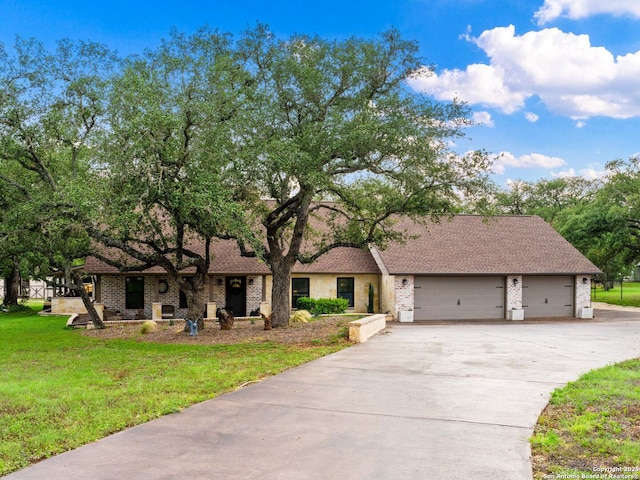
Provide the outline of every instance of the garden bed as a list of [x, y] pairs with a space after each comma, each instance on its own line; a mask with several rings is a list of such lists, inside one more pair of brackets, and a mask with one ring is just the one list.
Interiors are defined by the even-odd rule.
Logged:
[[219, 324], [215, 321], [207, 321], [204, 329], [200, 330], [197, 337], [190, 336], [188, 332], [184, 332], [184, 321], [177, 319], [173, 326], [166, 323], [158, 323], [157, 330], [146, 334], [141, 333], [142, 324], [138, 323], [121, 323], [110, 325], [101, 330], [88, 330], [82, 334], [93, 337], [115, 339], [124, 339], [158, 343], [213, 344], [227, 344], [269, 342], [288, 344], [318, 345], [334, 343], [338, 341], [346, 341], [348, 334], [348, 322], [361, 317], [350, 315], [348, 316], [330, 316], [314, 319], [308, 323], [298, 323], [285, 328], [275, 328], [271, 330], [264, 330], [264, 325], [262, 319], [256, 319], [253, 323], [249, 320], [236, 320], [231, 330], [226, 331], [220, 330]]

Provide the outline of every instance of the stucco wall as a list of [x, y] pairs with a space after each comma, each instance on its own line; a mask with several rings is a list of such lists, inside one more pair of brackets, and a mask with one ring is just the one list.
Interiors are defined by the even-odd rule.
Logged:
[[395, 276], [389, 275], [383, 275], [380, 282], [381, 288], [381, 293], [380, 312], [387, 314], [395, 315], [396, 309], [395, 302], [396, 304], [395, 285]]
[[[337, 279], [347, 277], [354, 278], [354, 312], [367, 312], [369, 284], [373, 284], [374, 290], [374, 311], [378, 313], [379, 307], [379, 276], [370, 274], [293, 274], [292, 278], [309, 278], [310, 297], [315, 298], [337, 298]], [[271, 302], [271, 295], [273, 283], [273, 277], [270, 275], [265, 277], [265, 301]]]

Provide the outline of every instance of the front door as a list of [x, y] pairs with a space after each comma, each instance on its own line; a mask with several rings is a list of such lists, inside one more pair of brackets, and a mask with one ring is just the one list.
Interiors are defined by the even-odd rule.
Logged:
[[231, 310], [234, 316], [238, 317], [242, 317], [246, 316], [246, 277], [236, 276], [232, 276], [230, 277], [226, 277], [226, 301], [225, 308]]

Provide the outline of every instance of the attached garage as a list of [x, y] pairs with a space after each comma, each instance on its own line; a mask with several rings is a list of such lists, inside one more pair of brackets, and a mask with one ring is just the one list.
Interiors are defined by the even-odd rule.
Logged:
[[482, 276], [476, 277], [416, 276], [414, 282], [414, 320], [457, 320], [480, 319], [505, 319], [505, 278], [497, 276]]
[[394, 316], [419, 320], [440, 320], [501, 319], [518, 320], [545, 317], [571, 317], [580, 315], [591, 305], [590, 290], [591, 276], [602, 272], [588, 260], [548, 224], [537, 216], [515, 216], [511, 215], [487, 217], [471, 215], [458, 215], [436, 222], [417, 222], [404, 217], [394, 227], [408, 235], [404, 243], [391, 244], [384, 250], [371, 249], [383, 276], [381, 285], [392, 288], [391, 295], [382, 296], [381, 310], [392, 312]]
[[574, 314], [574, 280], [572, 276], [523, 276], [522, 302], [525, 318], [548, 317], [572, 317]]

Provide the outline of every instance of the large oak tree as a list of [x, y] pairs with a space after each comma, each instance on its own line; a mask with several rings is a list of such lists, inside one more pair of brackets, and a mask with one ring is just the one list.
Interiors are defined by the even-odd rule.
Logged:
[[[413, 75], [431, 75], [431, 69], [424, 67], [416, 43], [402, 39], [397, 31], [389, 31], [372, 40], [356, 38], [333, 41], [306, 35], [277, 39], [263, 26], [244, 35], [240, 47], [255, 78], [251, 100], [243, 111], [243, 121], [236, 133], [236, 144], [242, 148], [229, 171], [229, 177], [235, 180], [236, 198], [253, 217], [253, 241], [242, 245], [244, 253], [257, 255], [273, 272], [272, 321], [274, 326], [286, 326], [289, 320], [290, 276], [295, 262], [310, 263], [336, 247], [364, 247], [373, 242], [382, 247], [391, 239], [399, 239], [404, 235], [394, 227], [395, 215], [438, 218], [453, 211], [463, 194], [485, 188], [488, 159], [479, 151], [461, 157], [449, 149], [450, 142], [462, 136], [462, 127], [468, 124], [466, 107], [458, 103], [442, 103], [408, 89], [405, 81]], [[308, 228], [313, 216], [320, 216], [325, 227], [319, 232]]]
[[205, 286], [210, 264], [210, 245], [213, 238], [232, 235], [241, 239], [244, 226], [239, 205], [233, 202], [231, 192], [225, 185], [223, 171], [233, 148], [233, 125], [242, 105], [244, 88], [249, 80], [228, 36], [204, 28], [189, 36], [175, 32], [157, 48], [127, 59], [115, 81], [110, 95], [108, 113], [109, 129], [98, 153], [102, 170], [100, 175], [101, 217], [90, 229], [91, 237], [113, 250], [109, 252], [97, 250], [94, 255], [123, 271], [140, 271], [157, 266], [162, 267], [174, 285], [185, 294], [188, 307], [187, 319], [204, 325]]
[[38, 41], [17, 39], [13, 55], [2, 49], [0, 53], [0, 189], [3, 194], [3, 211], [0, 221], [3, 254], [12, 257], [16, 264], [29, 259], [43, 270], [54, 269], [64, 272], [65, 286], [82, 297], [95, 325], [103, 326], [84, 288], [82, 279], [72, 268], [74, 262], [89, 253], [89, 241], [85, 227], [95, 207], [88, 185], [92, 168], [92, 150], [96, 145], [96, 136], [100, 130], [109, 75], [115, 63], [115, 56], [102, 45], [84, 42], [59, 41], [53, 51], [48, 51]]

